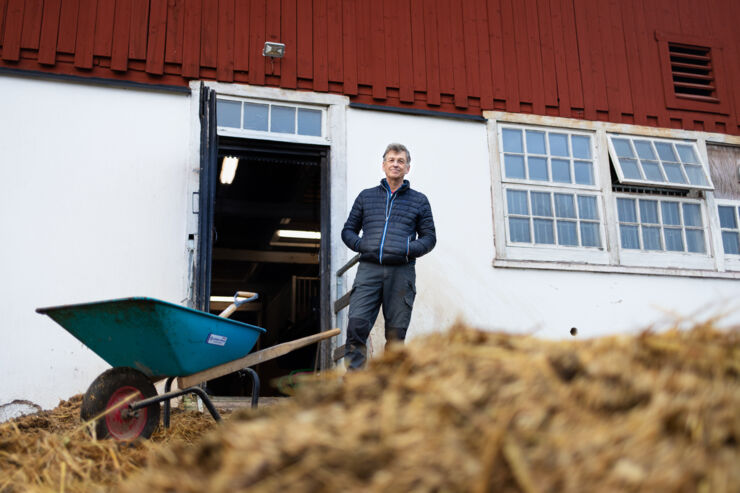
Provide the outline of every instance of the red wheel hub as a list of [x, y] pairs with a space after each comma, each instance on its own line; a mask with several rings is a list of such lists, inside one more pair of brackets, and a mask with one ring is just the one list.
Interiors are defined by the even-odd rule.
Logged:
[[137, 394], [127, 402], [105, 416], [105, 423], [108, 430], [112, 437], [118, 440], [131, 440], [139, 437], [145, 426], [147, 421], [147, 408], [143, 408], [133, 412], [128, 410], [128, 404], [143, 399], [141, 392], [137, 388], [130, 386], [123, 386], [116, 390], [110, 398], [105, 409], [110, 409], [133, 394]]

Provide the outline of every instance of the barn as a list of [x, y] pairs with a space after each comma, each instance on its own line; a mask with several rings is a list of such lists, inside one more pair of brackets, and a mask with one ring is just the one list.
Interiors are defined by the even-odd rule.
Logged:
[[[410, 185], [429, 196], [437, 226], [438, 246], [417, 264], [418, 293], [408, 337], [442, 330], [458, 319], [483, 329], [533, 333], [548, 338], [601, 336], [715, 317], [724, 325], [740, 324], [740, 35], [731, 20], [740, 18], [740, 4], [727, 0], [470, 0], [377, 0], [0, 0], [0, 228], [2, 232], [1, 288], [0, 420], [30, 409], [52, 407], [61, 399], [82, 391], [108, 364], [35, 308], [141, 295], [217, 313], [237, 290], [256, 291], [262, 297], [235, 317], [267, 328], [261, 347], [346, 325], [345, 297], [353, 280], [352, 254], [338, 236], [355, 196], [381, 179], [381, 156], [388, 142], [402, 142], [412, 151]], [[333, 366], [340, 340], [263, 365], [258, 371], [268, 380], [313, 368]], [[382, 348], [382, 329], [370, 339], [371, 349]]]

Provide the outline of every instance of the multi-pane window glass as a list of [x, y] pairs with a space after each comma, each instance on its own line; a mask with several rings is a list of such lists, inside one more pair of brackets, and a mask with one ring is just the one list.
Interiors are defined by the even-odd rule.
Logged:
[[709, 189], [713, 188], [705, 167], [702, 163], [695, 143], [619, 135], [609, 135], [610, 153], [620, 179], [624, 183], [647, 184]]
[[702, 253], [706, 253], [705, 236], [700, 204], [694, 202], [620, 197], [617, 201], [617, 207], [621, 245], [622, 249], [630, 249], [648, 251], [660, 251]]
[[601, 247], [600, 222], [600, 214], [596, 196], [572, 193], [516, 189], [506, 189], [507, 219], [510, 242], [540, 245], [556, 245], [578, 247]]
[[560, 184], [595, 185], [594, 159], [592, 149], [592, 135], [562, 131], [552, 131], [543, 129], [519, 127], [502, 127], [501, 138], [504, 180], [526, 180], [536, 182]]
[[723, 247], [725, 255], [740, 255], [740, 206], [719, 205], [718, 208]]
[[217, 125], [221, 127], [240, 130], [258, 131], [271, 133], [321, 137], [323, 133], [323, 110], [298, 107], [289, 105], [217, 99]]

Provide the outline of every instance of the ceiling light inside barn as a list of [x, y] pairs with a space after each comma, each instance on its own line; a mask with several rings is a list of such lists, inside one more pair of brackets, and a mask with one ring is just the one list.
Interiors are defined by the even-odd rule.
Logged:
[[320, 240], [321, 236], [320, 232], [316, 231], [285, 230], [277, 230], [276, 234], [280, 238], [305, 239], [316, 240]]
[[265, 42], [263, 52], [263, 56], [274, 58], [282, 58], [285, 53], [285, 44], [281, 43], [273, 42]]
[[222, 166], [220, 177], [220, 182], [223, 184], [231, 184], [235, 176], [239, 161], [237, 157], [229, 156], [223, 157]]

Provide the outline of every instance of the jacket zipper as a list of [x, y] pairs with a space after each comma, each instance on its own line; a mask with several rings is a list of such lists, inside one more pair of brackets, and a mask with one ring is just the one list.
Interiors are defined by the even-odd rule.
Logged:
[[393, 202], [395, 200], [396, 194], [392, 194], [389, 190], [386, 190], [387, 195], [386, 204], [386, 212], [384, 229], [383, 234], [381, 239], [379, 260], [382, 265], [383, 251], [384, 243], [388, 226], [388, 222], [392, 208]]

